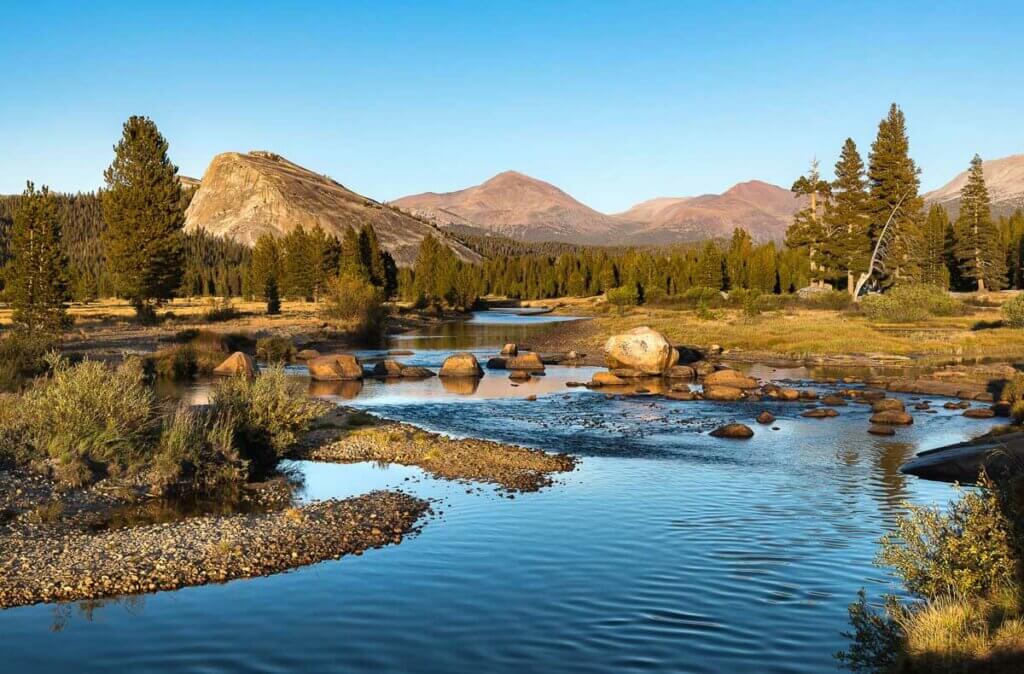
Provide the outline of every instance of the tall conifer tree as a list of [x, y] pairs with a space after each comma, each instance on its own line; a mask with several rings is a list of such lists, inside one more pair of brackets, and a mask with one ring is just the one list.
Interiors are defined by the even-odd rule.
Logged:
[[131, 301], [140, 317], [152, 317], [154, 307], [173, 297], [182, 280], [184, 260], [184, 241], [182, 231], [184, 223], [184, 201], [176, 167], [167, 156], [168, 144], [153, 121], [145, 117], [133, 116], [124, 124], [122, 138], [114, 148], [115, 158], [104, 174], [107, 188], [102, 195], [103, 213], [107, 226], [104, 236], [105, 249], [118, 292]]
[[845, 273], [848, 291], [853, 294], [856, 278], [866, 269], [870, 253], [869, 225], [870, 219], [868, 195], [866, 185], [864, 164], [853, 140], [847, 137], [835, 167], [835, 178], [831, 191], [832, 198], [824, 217], [829, 235], [822, 243], [824, 256], [830, 260], [830, 265], [836, 268], [839, 273]]
[[983, 293], [987, 289], [999, 290], [1006, 286], [1006, 261], [998, 230], [992, 220], [990, 209], [990, 200], [983, 174], [982, 159], [976, 154], [971, 161], [966, 182], [960, 193], [960, 208], [954, 229], [956, 237], [955, 254], [962, 278], [975, 282], [978, 291]]
[[38, 192], [29, 182], [14, 216], [9, 243], [11, 257], [5, 268], [6, 292], [13, 310], [13, 323], [31, 337], [45, 343], [58, 342], [67, 318], [65, 303], [68, 297], [67, 260], [61, 248], [61, 226], [56, 199], [45, 186]]
[[929, 209], [922, 228], [921, 269], [921, 281], [944, 288], [948, 288], [950, 284], [950, 271], [948, 265], [949, 252], [948, 247], [948, 232], [950, 225], [948, 214], [940, 204], [933, 204]]
[[919, 170], [909, 155], [909, 141], [904, 114], [894, 102], [886, 118], [880, 121], [877, 135], [871, 150], [868, 173], [872, 221], [870, 231], [873, 247], [877, 244], [887, 221], [892, 217], [879, 250], [883, 282], [890, 285], [897, 280], [915, 279], [919, 276], [920, 235], [923, 201], [919, 195]]

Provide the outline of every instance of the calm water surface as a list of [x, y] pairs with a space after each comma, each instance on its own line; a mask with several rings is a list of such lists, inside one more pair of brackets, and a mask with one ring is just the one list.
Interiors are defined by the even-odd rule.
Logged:
[[[438, 515], [401, 545], [270, 577], [104, 602], [34, 606], [0, 612], [0, 638], [6, 671], [193, 671], [197, 672], [548, 671], [822, 672], [836, 669], [831, 653], [845, 646], [846, 607], [861, 586], [876, 596], [888, 589], [886, 572], [871, 565], [878, 539], [905, 502], [944, 502], [954, 494], [949, 486], [899, 475], [898, 466], [916, 451], [978, 434], [990, 425], [950, 413], [916, 414], [916, 424], [885, 440], [866, 435], [868, 408], [851, 404], [834, 420], [801, 419], [799, 404], [718, 404], [615, 397], [565, 386], [566, 381], [590, 379], [593, 368], [548, 367], [548, 375], [514, 388], [505, 376], [492, 372], [475, 387], [424, 381], [321, 388], [317, 393], [450, 435], [483, 437], [578, 454], [581, 467], [543, 492], [507, 499], [491, 489], [433, 480], [415, 468], [296, 462], [305, 477], [302, 499], [343, 497], [381, 488], [400, 488], [438, 500]], [[437, 367], [454, 348], [491, 356], [505, 340], [525, 342], [552, 317], [490, 316], [395, 340], [391, 348], [415, 350], [402, 361]], [[752, 424], [757, 434], [747, 443], [712, 439], [705, 432], [732, 419]], [[766, 407], [776, 413], [778, 431], [753, 424], [752, 417]], [[758, 376], [789, 379], [805, 373], [765, 369]]]

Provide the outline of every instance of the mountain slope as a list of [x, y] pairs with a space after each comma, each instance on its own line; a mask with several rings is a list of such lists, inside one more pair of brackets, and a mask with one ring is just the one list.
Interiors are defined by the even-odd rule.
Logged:
[[799, 202], [789, 190], [757, 180], [737, 184], [720, 195], [710, 194], [693, 197], [664, 197], [643, 202], [618, 215], [620, 219], [636, 223], [635, 227], [625, 233], [631, 243], [662, 244], [729, 236], [737, 226], [746, 229], [756, 241], [782, 240], [795, 212], [799, 207]]
[[[1019, 208], [1024, 208], [1024, 153], [997, 159], [983, 161], [983, 170], [987, 187], [992, 201], [992, 210], [994, 215], [1008, 215]], [[955, 218], [959, 209], [959, 194], [967, 179], [966, 169], [942, 187], [924, 195], [926, 203], [939, 203], [949, 211], [951, 216]]]
[[301, 225], [308, 229], [318, 224], [329, 234], [341, 237], [346, 228], [357, 228], [368, 222], [373, 226], [383, 248], [391, 253], [399, 265], [407, 266], [413, 263], [421, 240], [430, 233], [453, 249], [460, 258], [467, 261], [479, 261], [481, 257], [430, 224], [351, 191], [339, 183], [291, 162], [276, 154], [262, 151], [254, 151], [247, 154], [229, 152], [215, 156], [203, 176], [186, 212], [186, 231], [205, 230], [252, 246], [263, 233], [282, 236]]
[[553, 185], [514, 171], [505, 171], [479, 185], [448, 193], [430, 192], [404, 197], [392, 202], [395, 206], [443, 226], [458, 225], [471, 226], [514, 238], [531, 241], [547, 240], [595, 243], [607, 242], [611, 234], [623, 225], [619, 220], [588, 207]]

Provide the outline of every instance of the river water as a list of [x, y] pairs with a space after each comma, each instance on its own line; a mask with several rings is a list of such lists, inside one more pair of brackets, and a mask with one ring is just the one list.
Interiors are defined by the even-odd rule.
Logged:
[[[846, 608], [862, 586], [874, 597], [891, 589], [887, 572], [871, 565], [877, 541], [906, 501], [942, 504], [955, 494], [950, 486], [899, 475], [898, 466], [917, 451], [977, 435], [992, 425], [940, 409], [936, 414], [915, 413], [916, 423], [888, 439], [867, 435], [869, 409], [858, 404], [840, 408], [841, 417], [823, 420], [799, 418], [802, 405], [769, 402], [726, 404], [615, 396], [564, 386], [568, 380], [589, 380], [594, 368], [549, 367], [547, 376], [514, 387], [504, 374], [491, 372], [474, 388], [432, 380], [318, 388], [315, 392], [382, 415], [457, 436], [476, 436], [577, 454], [580, 466], [543, 492], [507, 498], [490, 488], [434, 480], [417, 469], [364, 464], [346, 466], [298, 462], [304, 499], [343, 497], [381, 488], [398, 488], [435, 499], [438, 514], [403, 544], [270, 577], [102, 602], [32, 606], [0, 612], [3, 671], [410, 672], [544, 671], [825, 672], [837, 669], [831, 653], [845, 646]], [[556, 316], [489, 315], [394, 340], [389, 348], [413, 350], [403, 361], [437, 368], [452, 350], [471, 350], [486, 358], [506, 341], [526, 342]], [[742, 442], [710, 438], [705, 431], [734, 419], [755, 427], [755, 438]], [[774, 431], [751, 421], [764, 408], [778, 416]], [[785, 380], [806, 373], [760, 368], [758, 376]]]

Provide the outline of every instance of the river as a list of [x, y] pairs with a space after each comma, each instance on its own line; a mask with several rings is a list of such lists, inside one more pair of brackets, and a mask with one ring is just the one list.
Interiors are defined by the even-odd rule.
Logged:
[[[491, 372], [475, 387], [453, 386], [438, 380], [321, 388], [317, 392], [378, 414], [457, 436], [477, 436], [579, 455], [580, 467], [541, 492], [508, 498], [491, 488], [434, 480], [416, 468], [294, 462], [304, 478], [301, 499], [342, 497], [380, 488], [399, 488], [434, 499], [438, 514], [402, 544], [269, 577], [101, 602], [31, 606], [0, 612], [4, 665], [6, 671], [407, 672], [529, 671], [820, 672], [837, 669], [831, 653], [845, 646], [846, 608], [862, 586], [874, 597], [891, 589], [886, 571], [872, 566], [878, 537], [890, 527], [903, 502], [942, 503], [954, 496], [952, 487], [900, 475], [898, 466], [917, 451], [981, 434], [992, 422], [967, 420], [954, 411], [915, 415], [916, 423], [887, 439], [866, 434], [868, 407], [850, 404], [836, 419], [804, 419], [801, 404], [680, 402], [646, 397], [626, 398], [564, 386], [568, 380], [588, 380], [595, 368], [548, 366], [548, 375], [515, 387], [503, 373]], [[485, 358], [507, 341], [525, 342], [556, 317], [487, 313], [465, 322], [396, 338], [388, 348], [413, 350], [403, 361], [437, 368], [452, 350], [470, 350]], [[743, 442], [711, 439], [705, 432], [733, 419], [751, 424], [756, 436]], [[751, 422], [762, 408], [777, 415], [777, 431]], [[796, 378], [805, 373], [760, 368], [759, 377]]]

